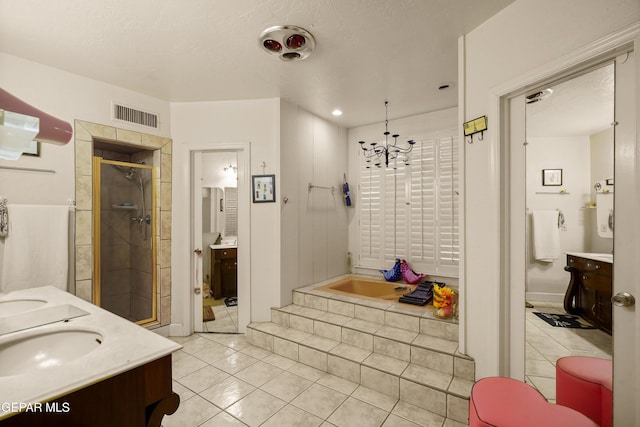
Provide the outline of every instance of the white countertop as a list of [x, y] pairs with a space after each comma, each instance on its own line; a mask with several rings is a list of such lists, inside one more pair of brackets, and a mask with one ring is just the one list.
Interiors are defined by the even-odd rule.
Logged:
[[[103, 342], [98, 348], [76, 359], [57, 366], [33, 370], [24, 374], [8, 376], [0, 376], [0, 403], [33, 403], [51, 400], [158, 359], [180, 349], [181, 345], [61, 290], [48, 286], [0, 294], [0, 302], [16, 299], [40, 299], [48, 302], [39, 308], [46, 308], [64, 304], [70, 304], [88, 312], [89, 315], [73, 318], [65, 322], [58, 322], [6, 334], [0, 336], [0, 345], [28, 333], [82, 328], [94, 331], [103, 336]], [[7, 417], [10, 413], [5, 411], [0, 404], [0, 419]], [[33, 312], [37, 318], [37, 308]]]
[[610, 263], [613, 263], [613, 256], [612, 254], [600, 253], [589, 253], [571, 252], [567, 252], [567, 255], [570, 255], [593, 260]]
[[229, 243], [222, 243], [224, 244], [216, 245], [209, 245], [210, 248], [214, 250], [223, 249], [236, 249], [237, 247], [237, 243], [233, 244]]

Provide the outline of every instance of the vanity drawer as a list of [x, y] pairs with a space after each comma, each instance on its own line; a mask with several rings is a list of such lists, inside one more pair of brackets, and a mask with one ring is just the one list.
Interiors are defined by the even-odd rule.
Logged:
[[230, 249], [217, 249], [213, 251], [214, 253], [214, 258], [217, 259], [222, 259], [237, 258], [237, 249], [233, 248], [228, 248]]
[[611, 294], [611, 280], [610, 275], [606, 275], [595, 271], [585, 271], [581, 273], [582, 285], [587, 288]]

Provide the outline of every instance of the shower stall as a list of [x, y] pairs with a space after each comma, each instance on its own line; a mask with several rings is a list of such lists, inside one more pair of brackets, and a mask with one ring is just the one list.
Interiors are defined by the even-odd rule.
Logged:
[[94, 303], [105, 309], [139, 324], [145, 324], [156, 320], [156, 271], [155, 264], [156, 254], [155, 233], [155, 193], [154, 189], [155, 173], [153, 166], [122, 161], [106, 160], [100, 157], [94, 157]]

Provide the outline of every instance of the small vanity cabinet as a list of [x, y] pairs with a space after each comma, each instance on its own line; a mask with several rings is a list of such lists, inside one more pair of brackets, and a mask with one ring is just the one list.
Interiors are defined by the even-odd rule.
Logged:
[[567, 263], [565, 270], [571, 273], [570, 281], [564, 300], [564, 308], [569, 313], [581, 316], [610, 335], [612, 330], [612, 263], [591, 258], [586, 254], [582, 256], [567, 253]]
[[237, 296], [237, 248], [211, 249], [211, 270], [213, 297], [217, 299]]

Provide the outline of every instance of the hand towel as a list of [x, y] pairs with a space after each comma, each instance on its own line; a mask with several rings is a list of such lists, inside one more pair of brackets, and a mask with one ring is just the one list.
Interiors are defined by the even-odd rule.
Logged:
[[67, 291], [69, 235], [69, 206], [19, 205], [8, 205], [10, 222], [8, 236], [3, 239], [3, 245], [2, 274], [0, 280], [0, 292], [44, 286], [54, 286]]
[[546, 262], [553, 262], [558, 259], [560, 252], [560, 244], [558, 224], [558, 211], [532, 211], [533, 254], [535, 260]]

